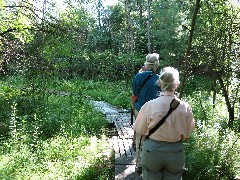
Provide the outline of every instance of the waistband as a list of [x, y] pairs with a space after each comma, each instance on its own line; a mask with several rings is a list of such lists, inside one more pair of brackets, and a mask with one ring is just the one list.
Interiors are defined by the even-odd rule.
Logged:
[[182, 141], [173, 142], [159, 141], [154, 140], [150, 138], [149, 139], [143, 142], [143, 149], [148, 151], [155, 152], [178, 152], [183, 150], [184, 149], [184, 145]]
[[162, 144], [181, 144], [184, 142], [180, 141], [172, 142], [162, 141], [158, 141], [151, 138], [147, 139], [155, 142], [155, 143]]

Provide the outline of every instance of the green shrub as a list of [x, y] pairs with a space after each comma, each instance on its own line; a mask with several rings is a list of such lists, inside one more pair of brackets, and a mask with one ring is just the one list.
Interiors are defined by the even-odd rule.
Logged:
[[123, 108], [130, 110], [131, 108], [131, 103], [130, 99], [131, 95], [130, 85], [125, 83], [124, 81], [108, 82], [110, 81], [87, 81], [89, 82], [85, 82], [85, 93], [89, 96], [96, 100], [103, 101], [107, 102], [115, 106]]
[[217, 97], [216, 101], [217, 101], [215, 108], [213, 108], [212, 101], [211, 97], [206, 93], [200, 93], [195, 92], [195, 96], [193, 98], [189, 97], [187, 98], [193, 109], [195, 120], [195, 128], [194, 132], [189, 141], [185, 143], [186, 147], [186, 165], [188, 170], [184, 174], [184, 179], [198, 180], [203, 179], [209, 180], [220, 179], [225, 180], [234, 179], [234, 176], [237, 174], [236, 169], [237, 162], [239, 162], [239, 158], [238, 153], [240, 146], [239, 136], [229, 129], [226, 125], [227, 119], [225, 118], [226, 116], [224, 107], [221, 98]]

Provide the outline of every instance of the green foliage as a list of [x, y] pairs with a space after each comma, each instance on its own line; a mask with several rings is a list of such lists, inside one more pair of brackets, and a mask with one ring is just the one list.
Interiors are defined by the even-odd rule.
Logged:
[[[11, 86], [1, 86], [1, 97], [2, 117], [1, 129], [3, 123], [6, 130], [5, 134], [2, 134], [0, 150], [1, 163], [0, 168], [0, 178], [11, 179], [57, 179], [61, 178], [78, 179], [93, 179], [99, 177], [106, 179], [111, 179], [112, 175], [112, 154], [105, 136], [103, 136], [107, 122], [103, 115], [94, 109], [88, 102], [84, 102], [82, 94], [73, 94], [76, 92], [82, 91], [78, 81], [70, 82], [64, 81], [58, 84], [63, 87], [44, 92], [37, 89], [33, 91], [27, 91], [26, 88], [17, 88], [12, 81]], [[25, 112], [21, 110], [26, 104], [31, 109]], [[23, 96], [25, 101], [19, 101]], [[66, 91], [57, 91], [61, 88]], [[27, 101], [32, 99], [36, 101]], [[8, 106], [4, 106], [5, 102]]]
[[185, 52], [186, 46], [185, 42], [184, 42], [187, 38], [187, 34], [186, 30], [182, 26], [184, 22], [187, 18], [187, 13], [182, 11], [181, 8], [183, 8], [180, 3], [175, 0], [163, 1], [165, 0], [159, 0], [152, 4], [152, 10], [151, 17], [152, 15], [151, 28], [152, 36], [153, 52], [159, 52], [162, 61], [160, 64], [161, 67], [169, 66], [173, 66], [178, 67], [182, 61], [184, 52]]
[[[16, 128], [27, 132], [32, 130], [35, 125], [39, 128], [39, 132], [42, 136], [42, 138], [48, 138], [58, 134], [61, 128], [65, 128], [74, 135], [80, 134], [89, 135], [89, 134], [94, 135], [100, 134], [99, 127], [103, 127], [107, 124], [102, 115], [98, 112], [93, 113], [92, 108], [90, 105], [82, 101], [82, 96], [78, 93], [83, 90], [77, 88], [78, 86], [74, 88], [73, 87], [74, 84], [69, 83], [65, 83], [63, 86], [63, 90], [66, 94], [55, 95], [53, 94], [51, 95], [47, 92], [40, 91], [35, 89], [34, 91], [30, 88], [19, 89], [9, 88], [8, 86], [4, 86], [2, 90], [4, 91], [1, 102], [5, 110], [1, 112], [4, 125], [10, 126], [10, 121], [14, 118]], [[75, 94], [71, 94], [74, 90], [77, 91], [77, 95]]]
[[224, 179], [222, 180], [234, 179], [237, 172], [237, 167], [236, 169], [238, 158], [238, 150], [240, 146], [239, 137], [231, 131], [225, 130], [225, 132], [221, 132], [222, 127], [217, 125], [214, 126], [198, 125], [191, 139], [186, 144], [186, 163], [187, 171], [185, 174], [185, 179], [194, 179], [192, 180], [203, 179], [209, 180], [218, 179]]
[[[123, 6], [119, 5], [114, 5], [116, 6], [111, 6], [106, 8], [102, 13], [102, 27], [99, 29], [97, 31], [98, 34], [94, 35], [96, 31], [94, 31], [92, 32], [92, 36], [90, 36], [89, 43], [89, 48], [92, 52], [96, 51], [100, 51], [108, 50], [116, 54], [126, 53], [126, 48], [122, 45], [126, 43], [125, 35], [126, 33], [126, 15], [125, 15]], [[98, 35], [102, 33], [102, 36]]]
[[225, 99], [228, 108], [229, 118], [228, 126], [234, 128], [233, 125], [236, 119], [235, 106], [238, 110], [239, 94], [238, 88], [232, 88], [238, 86], [237, 79], [237, 74], [239, 74], [239, 67], [236, 63], [239, 56], [239, 52], [240, 50], [238, 46], [236, 46], [236, 42], [239, 42], [239, 36], [236, 30], [236, 24], [239, 24], [240, 8], [239, 3], [232, 1], [219, 0], [221, 1], [203, 1], [200, 10], [201, 15], [198, 17], [197, 22], [198, 26], [196, 28], [195, 33], [195, 37], [193, 41], [193, 47], [194, 51], [192, 54], [193, 59], [191, 63], [191, 68], [195, 74], [206, 74], [204, 75], [212, 77], [213, 88], [216, 88], [217, 92], [220, 88], [222, 91], [222, 95]]
[[27, 144], [20, 142], [9, 141], [1, 144], [0, 149], [0, 155], [1, 159], [0, 168], [0, 178], [3, 179], [48, 179], [94, 179], [100, 177], [104, 177], [104, 179], [111, 179], [112, 172], [111, 161], [112, 156], [111, 151], [109, 151], [108, 145], [102, 136], [102, 140], [95, 137], [87, 138], [82, 136], [73, 138], [66, 135], [67, 136], [57, 136], [47, 141], [39, 141], [41, 144], [34, 152]]
[[138, 71], [141, 66], [142, 68], [144, 61], [145, 63], [145, 57], [142, 55], [134, 54], [136, 55], [123, 54], [115, 55], [110, 51], [103, 51], [105, 52], [97, 53], [82, 53], [77, 55], [71, 62], [75, 62], [75, 65], [71, 72], [73, 75], [73, 77], [76, 76], [84, 77], [85, 79], [100, 80], [108, 80], [112, 81], [121, 80], [125, 80], [126, 82], [130, 82], [133, 75], [134, 74]]
[[[212, 85], [212, 81], [213, 81], [212, 77], [210, 77], [202, 75], [198, 75], [198, 76], [193, 73], [195, 72], [190, 72], [187, 78], [186, 84], [184, 90], [184, 94], [190, 95], [193, 96], [197, 92], [204, 91], [204, 93], [207, 92], [211, 93], [213, 89]], [[218, 88], [216, 87], [215, 87], [216, 89]], [[181, 78], [180, 81], [181, 83]]]
[[[220, 179], [226, 180], [233, 179], [239, 172], [238, 168], [240, 160], [238, 154], [240, 146], [239, 135], [227, 127], [227, 111], [222, 98], [219, 94], [216, 98], [215, 106], [213, 106], [213, 100], [207, 91], [193, 91], [196, 84], [193, 83], [188, 92], [192, 91], [190, 96], [182, 98], [190, 104], [193, 110], [195, 121], [195, 129], [190, 139], [185, 143], [186, 151], [186, 166], [187, 170], [184, 174], [183, 178], [187, 180], [190, 179], [192, 180], [203, 179], [209, 180]], [[114, 104], [115, 96], [119, 94], [118, 90], [121, 89], [121, 82], [110, 83], [106, 82], [85, 81], [84, 86], [86, 86], [86, 93], [96, 99], [105, 101]], [[127, 96], [119, 96], [118, 102], [121, 104], [115, 104], [120, 107], [124, 107], [127, 102], [129, 107], [131, 101], [125, 102], [126, 98], [129, 99], [131, 92]], [[206, 84], [202, 84], [203, 80], [199, 77], [199, 83], [197, 80], [195, 83], [199, 84], [198, 88], [208, 89]], [[124, 90], [130, 92], [131, 87], [129, 86]], [[94, 90], [97, 84], [98, 91]], [[108, 94], [109, 90], [112, 93]]]
[[192, 105], [195, 121], [195, 129], [193, 134], [189, 141], [185, 144], [186, 146], [186, 165], [188, 170], [184, 175], [185, 179], [204, 179], [209, 180], [216, 179], [234, 179], [234, 177], [238, 172], [236, 168], [239, 162], [238, 152], [240, 147], [239, 134], [235, 133], [227, 128], [226, 109], [223, 101], [219, 95], [216, 101], [215, 108], [213, 108], [212, 100], [207, 93], [195, 92], [193, 97], [188, 96], [187, 101]]
[[[107, 161], [103, 161], [104, 158], [110, 158], [109, 156], [86, 153], [91, 151], [92, 144], [100, 141], [100, 139], [95, 140], [102, 132], [100, 127], [104, 127], [105, 123], [102, 115], [92, 110], [91, 105], [83, 103], [81, 98], [85, 96], [90, 96], [95, 99], [106, 101], [120, 107], [130, 107], [130, 103], [131, 87], [126, 85], [124, 81], [114, 82], [105, 81], [81, 80], [77, 78], [70, 81], [59, 81], [54, 90], [55, 94], [49, 95], [45, 104], [38, 109], [39, 113], [32, 117], [32, 123], [29, 125], [27, 121], [22, 116], [19, 127], [11, 129], [11, 131], [16, 130], [14, 135], [13, 142], [5, 141], [2, 144], [1, 154], [4, 168], [8, 163], [7, 170], [1, 170], [5, 177], [11, 177], [18, 173], [22, 177], [36, 178], [41, 176], [48, 178], [52, 176], [55, 178], [60, 178], [67, 177], [83, 179], [90, 179], [96, 176], [103, 179], [110, 176], [112, 166]], [[194, 132], [189, 141], [185, 142], [186, 148], [186, 166], [188, 171], [184, 173], [184, 179], [232, 179], [238, 173], [235, 167], [239, 165], [238, 151], [240, 144], [238, 135], [227, 128], [226, 109], [222, 100], [221, 96], [217, 96], [214, 108], [208, 92], [199, 91], [195, 91], [192, 96], [184, 97], [192, 106], [196, 124]], [[17, 107], [16, 111], [10, 110], [13, 115], [11, 120], [17, 120], [12, 118], [18, 115]], [[19, 146], [23, 147], [19, 155], [15, 149], [20, 150]], [[63, 94], [64, 90], [70, 91], [70, 94]], [[76, 157], [81, 158], [80, 161], [75, 162]], [[52, 80], [52, 89], [56, 81]], [[52, 137], [44, 141], [43, 137], [47, 138]], [[11, 160], [17, 161], [14, 165]], [[33, 148], [37, 154], [33, 154]], [[86, 162], [79, 164], [76, 162]], [[22, 170], [18, 169], [21, 165]], [[83, 148], [83, 152], [79, 150]], [[15, 156], [11, 155], [15, 152]], [[25, 171], [25, 175], [21, 174]], [[84, 137], [89, 136], [89, 139]]]
[[124, 82], [122, 81], [115, 82], [101, 81], [85, 81], [85, 85], [86, 89], [85, 88], [85, 93], [90, 96], [94, 99], [100, 101], [104, 101], [109, 103], [115, 106], [124, 108], [130, 110], [130, 100], [131, 92]]
[[[84, 98], [89, 95], [96, 100], [103, 100], [120, 107], [130, 109], [131, 82], [132, 78], [144, 62], [147, 52], [146, 3], [131, 1], [127, 11], [121, 1], [118, 5], [106, 8], [98, 6], [98, 17], [87, 11], [86, 6], [90, 1], [73, 2], [67, 1], [62, 9], [51, 3], [45, 1], [42, 7], [33, 0], [33, 3], [26, 1], [0, 1], [0, 67], [1, 78], [20, 74], [27, 78], [1, 82], [0, 95], [0, 131], [2, 143], [0, 147], [2, 160], [0, 172], [2, 179], [34, 179], [42, 175], [48, 179], [68, 178], [89, 179], [96, 175], [100, 179], [107, 179], [104, 174], [107, 167], [100, 172], [92, 162], [83, 170], [78, 171], [72, 160], [67, 161], [55, 147], [71, 152], [67, 147], [66, 137], [75, 142], [75, 138], [95, 136], [99, 137], [106, 122], [101, 114], [92, 109], [91, 105], [84, 102]], [[239, 150], [239, 141], [235, 141], [238, 135], [228, 130], [228, 116], [226, 107], [220, 94], [222, 90], [226, 90], [225, 99], [229, 98], [228, 108], [233, 110], [233, 130], [238, 133], [240, 128], [239, 119], [239, 60], [239, 4], [230, 4], [230, 0], [207, 1], [203, 0], [197, 19], [193, 40], [190, 61], [188, 65], [189, 74], [185, 90], [188, 100], [192, 105], [196, 121], [196, 130], [187, 145], [187, 164], [189, 170], [186, 174], [187, 179], [232, 179], [235, 169], [234, 163], [240, 159], [236, 157], [237, 147]], [[151, 2], [151, 43], [154, 52], [160, 53], [160, 68], [170, 65], [182, 70], [184, 55], [193, 11], [194, 1], [168, 1], [158, 0]], [[101, 158], [96, 159], [100, 167], [105, 167], [104, 163]], [[43, 163], [41, 153], [47, 158], [49, 153], [49, 160]], [[217, 95], [215, 100], [211, 90], [216, 90]], [[130, 20], [132, 25], [129, 29], [126, 19]], [[90, 144], [87, 137], [84, 148]], [[201, 174], [196, 174], [196, 169], [200, 170]], [[51, 149], [46, 148], [52, 142]], [[130, 48], [128, 40], [132, 40]], [[37, 150], [37, 155], [32, 151]], [[58, 144], [59, 140], [64, 142]], [[69, 152], [66, 157], [71, 156]], [[221, 79], [223, 83], [219, 85]]]

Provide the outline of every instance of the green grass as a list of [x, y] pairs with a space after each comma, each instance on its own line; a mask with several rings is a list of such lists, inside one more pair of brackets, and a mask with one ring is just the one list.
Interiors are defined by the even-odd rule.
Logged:
[[[92, 107], [88, 102], [90, 96], [92, 99], [105, 101], [113, 105], [128, 109], [130, 106], [131, 87], [123, 82], [89, 81], [76, 79], [69, 81], [57, 81], [57, 87], [53, 81], [45, 83], [47, 88], [59, 92], [68, 92], [68, 96], [61, 96], [54, 94], [49, 94], [43, 91], [33, 91], [29, 90], [27, 94], [18, 89], [9, 88], [9, 82], [4, 84], [4, 88], [0, 88], [1, 95], [0, 102], [3, 108], [1, 112], [1, 117], [8, 120], [6, 122], [15, 122], [17, 128], [10, 128], [11, 135], [1, 141], [0, 150], [0, 179], [90, 179], [100, 179], [104, 180], [113, 178], [113, 152], [109, 147], [104, 135], [104, 129], [107, 123], [103, 115]], [[189, 141], [185, 142], [186, 152], [186, 166], [189, 170], [184, 173], [184, 179], [199, 180], [197, 179], [213, 180], [217, 179], [226, 180], [232, 179], [236, 176], [240, 174], [239, 167], [240, 162], [239, 153], [240, 146], [239, 133], [227, 128], [227, 118], [226, 107], [221, 96], [217, 96], [215, 109], [213, 108], [211, 94], [208, 92], [198, 90], [183, 98], [190, 103], [193, 109], [196, 127]], [[27, 86], [23, 84], [22, 87]]]
[[[27, 92], [18, 87], [25, 87], [28, 85], [22, 84], [16, 87], [12, 80], [11, 83], [8, 82], [0, 87], [1, 91], [0, 103], [3, 108], [0, 114], [2, 118], [1, 123], [8, 132], [8, 134], [1, 134], [0, 151], [0, 179], [32, 179], [36, 180], [45, 179], [77, 179], [82, 180], [89, 179], [113, 179], [113, 153], [108, 143], [104, 134], [107, 122], [103, 114], [93, 108], [83, 96], [73, 96], [69, 95], [65, 96], [51, 94], [41, 91], [34, 91], [30, 88]], [[65, 86], [65, 83], [59, 83]], [[70, 81], [67, 85], [71, 84]]]
[[57, 136], [46, 141], [38, 141], [39, 145], [37, 149], [34, 150], [26, 144], [19, 142], [6, 142], [2, 144], [1, 149], [0, 179], [31, 179], [35, 180], [46, 179], [92, 179], [100, 177], [98, 176], [103, 176], [107, 179], [111, 179], [111, 173], [112, 169], [111, 158], [112, 155], [107, 142], [104, 137], [100, 139], [93, 136], [88, 138], [84, 137], [72, 138], [61, 136]]

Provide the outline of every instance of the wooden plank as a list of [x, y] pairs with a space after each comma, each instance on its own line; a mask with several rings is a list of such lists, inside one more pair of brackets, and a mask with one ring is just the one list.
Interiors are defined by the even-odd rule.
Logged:
[[124, 139], [124, 144], [127, 158], [128, 157], [132, 157], [132, 154], [130, 150], [131, 145], [131, 141], [130, 143], [129, 139]]
[[125, 152], [124, 144], [123, 143], [123, 139], [120, 138], [118, 139], [119, 143], [119, 148], [121, 157], [126, 157]]

